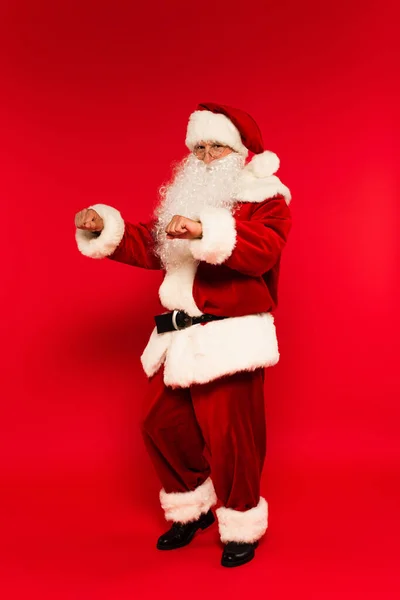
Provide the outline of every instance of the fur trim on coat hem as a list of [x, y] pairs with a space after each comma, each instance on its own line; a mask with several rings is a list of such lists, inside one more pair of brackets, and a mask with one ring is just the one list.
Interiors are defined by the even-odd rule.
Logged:
[[172, 387], [188, 387], [195, 383], [206, 383], [220, 377], [242, 371], [251, 371], [261, 367], [268, 367], [276, 364], [279, 360], [278, 344], [273, 314], [269, 313], [260, 313], [210, 322], [205, 325], [194, 325], [182, 330], [158, 334], [155, 328], [141, 357], [142, 367], [149, 378], [164, 364], [164, 383]]

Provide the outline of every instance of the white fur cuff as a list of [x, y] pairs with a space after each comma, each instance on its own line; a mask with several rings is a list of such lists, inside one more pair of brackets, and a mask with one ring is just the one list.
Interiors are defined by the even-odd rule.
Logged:
[[196, 260], [203, 261], [216, 265], [224, 262], [231, 255], [236, 243], [236, 231], [235, 220], [230, 211], [225, 208], [208, 207], [202, 210], [200, 214], [200, 220], [202, 224], [203, 232], [202, 238], [190, 241], [190, 249], [193, 256]]
[[166, 493], [163, 488], [160, 492], [160, 499], [161, 505], [164, 510], [166, 520], [175, 522], [186, 523], [197, 520], [201, 514], [207, 513], [211, 507], [215, 505], [217, 500], [212, 481], [209, 477], [205, 482], [193, 491], [189, 492]]
[[98, 237], [93, 232], [77, 229], [75, 236], [79, 251], [86, 256], [93, 258], [103, 258], [112, 254], [118, 246], [123, 238], [125, 227], [124, 221], [119, 211], [110, 206], [102, 204], [97, 204], [89, 207], [97, 212], [103, 220], [104, 224], [104, 228]]
[[228, 508], [223, 507], [219, 508], [216, 512], [218, 519], [220, 537], [223, 543], [234, 542], [244, 542], [251, 543], [257, 541], [263, 536], [267, 529], [268, 523], [268, 505], [265, 499], [261, 497], [257, 506], [253, 508], [243, 512]]

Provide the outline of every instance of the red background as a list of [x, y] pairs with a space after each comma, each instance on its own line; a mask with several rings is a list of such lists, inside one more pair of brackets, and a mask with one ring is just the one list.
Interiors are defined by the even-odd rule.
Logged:
[[[167, 598], [240, 597], [257, 594], [272, 598], [328, 599], [342, 597], [398, 598], [399, 475], [399, 404], [398, 348], [399, 258], [397, 177], [399, 44], [395, 2], [255, 1], [251, 3], [150, 2], [134, 7], [132, 1], [17, 1], [0, 3], [1, 85], [0, 101], [2, 218], [0, 490], [4, 597], [99, 598], [122, 599], [154, 594]], [[148, 217], [155, 202], [159, 185], [169, 177], [171, 163], [183, 156], [186, 119], [199, 101], [214, 101], [241, 107], [254, 116], [263, 131], [265, 145], [281, 157], [280, 179], [292, 190], [293, 227], [282, 265], [280, 303], [276, 318], [282, 360], [267, 375], [268, 451], [263, 486], [270, 508], [270, 527], [253, 563], [233, 572], [222, 569], [216, 528], [177, 553], [157, 554], [153, 544], [165, 527], [157, 498], [159, 486], [138, 433], [139, 402], [147, 383], [138, 359], [153, 326], [160, 275], [81, 256], [74, 245], [74, 212], [97, 201], [118, 207], [129, 221]]]

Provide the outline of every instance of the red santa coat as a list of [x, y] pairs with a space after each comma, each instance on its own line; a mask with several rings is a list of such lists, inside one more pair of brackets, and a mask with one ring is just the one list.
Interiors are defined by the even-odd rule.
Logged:
[[[159, 292], [160, 302], [166, 310], [182, 309], [193, 317], [208, 313], [230, 317], [224, 320], [195, 325], [183, 330], [158, 334], [155, 327], [141, 358], [145, 373], [150, 377], [164, 364], [164, 384], [175, 387], [187, 387], [194, 383], [205, 383], [227, 374], [275, 365], [279, 359], [278, 343], [272, 311], [277, 307], [280, 260], [291, 227], [290, 192], [276, 176], [257, 177], [250, 162], [242, 173], [236, 202], [231, 209], [210, 207], [204, 209], [200, 214], [203, 230], [203, 237], [189, 242], [190, 255], [177, 267], [167, 267]], [[134, 224], [124, 221], [117, 209], [104, 205], [93, 205], [103, 219], [105, 226], [100, 236], [96, 237], [90, 232], [77, 230], [76, 237], [79, 249], [83, 254], [96, 258], [108, 257], [113, 260], [148, 269], [163, 269], [154, 251], [153, 222]]]

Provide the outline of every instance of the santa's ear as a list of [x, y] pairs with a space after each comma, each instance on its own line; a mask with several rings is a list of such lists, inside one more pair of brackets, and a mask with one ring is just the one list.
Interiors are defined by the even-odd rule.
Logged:
[[266, 151], [262, 153], [254, 156], [251, 160], [246, 166], [246, 170], [252, 172], [254, 176], [258, 178], [262, 178], [267, 177], [272, 175], [279, 169], [280, 161], [277, 155], [270, 151]]

